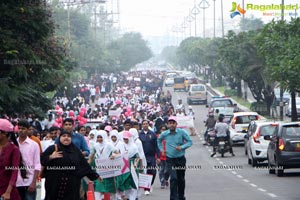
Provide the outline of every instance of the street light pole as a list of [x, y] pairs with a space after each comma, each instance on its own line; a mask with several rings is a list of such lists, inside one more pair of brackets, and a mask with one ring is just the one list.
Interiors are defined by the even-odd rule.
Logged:
[[224, 38], [224, 25], [223, 12], [223, 0], [221, 0], [221, 18], [222, 32], [222, 38]]
[[215, 38], [216, 37], [215, 28], [215, 1], [217, 0], [213, 0], [213, 28], [214, 26], [213, 31], [213, 37]]
[[207, 0], [202, 0], [199, 4], [199, 6], [202, 10], [203, 8], [203, 38], [205, 38], [205, 9], [209, 7], [209, 2], [208, 4]]
[[[283, 121], [283, 89], [281, 85], [280, 88], [280, 120]], [[281, 20], [284, 21], [284, 0], [282, 0], [282, 5], [281, 16]]]

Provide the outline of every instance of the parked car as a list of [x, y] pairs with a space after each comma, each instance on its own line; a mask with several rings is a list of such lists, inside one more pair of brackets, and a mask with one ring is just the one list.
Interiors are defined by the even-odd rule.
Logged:
[[187, 104], [200, 103], [207, 104], [207, 93], [206, 86], [203, 84], [191, 84], [189, 90], [187, 98]]
[[269, 143], [269, 140], [264, 140], [264, 136], [273, 134], [274, 130], [278, 126], [278, 122], [266, 121], [260, 120], [262, 121], [251, 121], [248, 127], [247, 133], [245, 136], [245, 154], [247, 155], [248, 159], [248, 164], [250, 164], [254, 167], [257, 166], [258, 162], [262, 162], [266, 160], [267, 160], [267, 151]]
[[[300, 97], [296, 97], [295, 100], [296, 102], [297, 116], [300, 117]], [[286, 116], [291, 117], [292, 113], [291, 108], [291, 103], [292, 105], [291, 100], [290, 98], [288, 105], [288, 107], [286, 111]]]
[[[280, 88], [274, 88], [274, 94], [276, 99], [274, 100], [277, 102], [275, 102], [278, 107], [280, 104]], [[284, 91], [283, 94], [283, 101], [284, 105], [288, 103], [290, 99], [290, 94], [286, 91]]]
[[234, 113], [229, 122], [229, 125], [230, 137], [233, 143], [244, 143], [245, 140], [244, 139], [247, 132], [249, 123], [254, 120], [257, 120], [266, 119], [260, 115], [256, 112], [236, 112], [237, 113]]
[[270, 140], [268, 147], [267, 154], [269, 173], [272, 174], [276, 173], [278, 177], [279, 176], [283, 176], [285, 169], [294, 168], [300, 168], [300, 122], [282, 122], [276, 127], [272, 136], [268, 135], [264, 136], [264, 140]]

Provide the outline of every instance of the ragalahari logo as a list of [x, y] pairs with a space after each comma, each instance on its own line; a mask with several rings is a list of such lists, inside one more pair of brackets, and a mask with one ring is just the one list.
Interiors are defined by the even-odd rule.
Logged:
[[240, 4], [238, 4], [238, 6], [236, 2], [232, 2], [232, 9], [229, 11], [231, 12], [230, 17], [233, 18], [237, 15], [241, 15], [242, 14], [244, 15], [246, 12], [247, 11], [240, 7]]

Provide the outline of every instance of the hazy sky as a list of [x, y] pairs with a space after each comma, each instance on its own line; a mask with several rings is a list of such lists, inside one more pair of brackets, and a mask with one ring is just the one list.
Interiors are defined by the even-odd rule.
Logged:
[[[140, 32], [145, 36], [159, 36], [176, 34], [174, 31], [174, 27], [181, 27], [185, 16], [187, 17], [190, 9], [194, 8], [194, 0], [120, 0], [120, 12], [121, 28], [125, 31], [135, 31]], [[237, 26], [242, 16], [237, 16], [232, 19], [230, 17], [230, 11], [232, 7], [232, 2], [234, 1], [241, 5], [243, 0], [223, 0], [224, 25], [225, 29], [237, 27]], [[206, 20], [205, 24], [206, 36], [212, 36], [213, 30], [213, 0], [205, 0], [210, 4], [209, 8], [205, 10], [205, 16]], [[216, 0], [216, 25], [217, 37], [221, 32], [221, 9], [220, 4], [221, 0]], [[200, 14], [197, 15], [196, 32], [197, 36], [203, 36], [203, 9], [200, 9]], [[245, 0], [245, 5], [249, 3], [261, 5], [266, 4], [280, 4], [282, 0]], [[273, 17], [268, 16], [263, 16], [262, 12], [247, 10], [245, 16], [249, 18], [252, 14], [255, 17], [261, 18], [265, 21], [270, 21]], [[300, 8], [300, 0], [285, 0], [286, 4], [291, 3], [295, 4], [298, 3]], [[191, 27], [192, 36], [195, 36], [194, 20]], [[202, 0], [196, 0], [197, 8]], [[187, 28], [186, 32], [189, 34], [191, 28]], [[267, 11], [270, 13], [276, 11]]]

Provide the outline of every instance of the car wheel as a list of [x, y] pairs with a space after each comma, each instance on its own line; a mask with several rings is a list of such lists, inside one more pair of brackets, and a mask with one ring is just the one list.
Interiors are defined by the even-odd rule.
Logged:
[[271, 165], [269, 159], [270, 158], [267, 158], [268, 162], [268, 166], [269, 174], [275, 174], [275, 170]]
[[275, 171], [276, 169], [276, 174], [278, 177], [282, 177], [284, 173], [284, 170], [282, 165], [279, 165], [278, 161], [276, 161], [276, 166]]
[[256, 167], [258, 164], [257, 160], [252, 157], [252, 167]]

